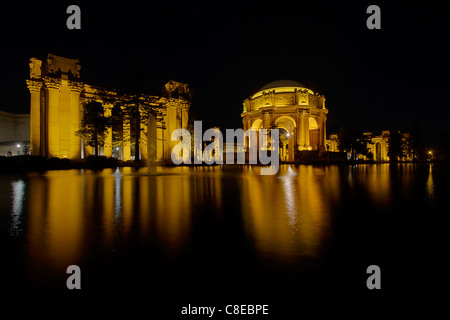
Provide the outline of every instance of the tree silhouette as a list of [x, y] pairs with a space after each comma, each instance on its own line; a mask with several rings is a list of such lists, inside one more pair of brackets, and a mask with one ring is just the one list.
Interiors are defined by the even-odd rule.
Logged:
[[411, 154], [412, 152], [412, 160], [415, 161], [419, 161], [424, 160], [425, 156], [425, 149], [424, 142], [421, 135], [420, 126], [417, 120], [413, 123], [410, 134], [410, 139], [409, 143]]
[[355, 129], [351, 127], [347, 128], [342, 127], [338, 135], [338, 146], [339, 150], [351, 153], [351, 159], [356, 160], [358, 154], [367, 155], [369, 150], [368, 150], [367, 146], [372, 143], [371, 140], [372, 134], [367, 134], [360, 132]]
[[95, 101], [91, 101], [84, 105], [82, 113], [81, 125], [81, 129], [76, 132], [76, 135], [80, 136], [88, 146], [94, 147], [95, 150], [94, 155], [97, 156], [99, 155], [99, 147], [104, 145], [106, 132], [110, 123], [110, 117], [106, 117], [104, 114], [104, 110], [103, 105], [99, 102]]
[[398, 130], [390, 130], [390, 131], [387, 143], [388, 145], [388, 155], [391, 162], [396, 162], [400, 159], [398, 158], [403, 158], [405, 154], [405, 143], [401, 134]]
[[157, 99], [150, 96], [145, 97], [142, 95], [130, 95], [128, 101], [123, 101], [122, 103], [123, 107], [122, 112], [124, 124], [130, 125], [130, 135], [126, 137], [124, 135], [123, 139], [134, 143], [134, 160], [139, 160], [141, 152], [139, 142], [143, 139], [147, 139], [147, 137], [142, 135], [143, 127], [147, 127], [151, 114], [155, 119], [162, 118], [162, 108], [158, 103]]

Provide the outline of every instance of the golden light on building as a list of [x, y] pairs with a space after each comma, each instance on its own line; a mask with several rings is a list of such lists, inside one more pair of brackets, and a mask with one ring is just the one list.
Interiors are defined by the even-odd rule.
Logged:
[[[325, 97], [313, 91], [302, 84], [294, 81], [286, 80], [281, 80], [269, 83], [243, 102], [243, 111], [242, 115], [244, 131], [251, 128], [256, 130], [261, 129], [281, 129], [283, 133], [281, 151], [282, 160], [291, 161], [295, 161], [295, 155], [298, 151], [319, 150], [325, 150], [326, 138], [326, 117], [328, 110], [325, 106]], [[246, 147], [248, 147], [248, 140], [246, 140]]]
[[[84, 158], [92, 153], [92, 148], [85, 145], [83, 141], [76, 133], [80, 128], [82, 106], [90, 101], [97, 101], [102, 103], [105, 116], [111, 116], [114, 106], [118, 105], [122, 108], [133, 99], [155, 110], [154, 114], [149, 116], [147, 125], [141, 123], [141, 138], [139, 142], [140, 156], [141, 160], [163, 161], [170, 160], [170, 154], [173, 147], [176, 143], [171, 141], [170, 136], [173, 130], [187, 127], [190, 102], [190, 91], [188, 85], [169, 80], [163, 88], [163, 97], [145, 94], [133, 95], [121, 93], [117, 90], [103, 88], [82, 83], [80, 75], [81, 65], [79, 59], [71, 59], [49, 54], [46, 60], [30, 58], [30, 78], [26, 82], [31, 95], [30, 104], [30, 143], [32, 155], [41, 155], [49, 158], [54, 157], [74, 159]], [[120, 140], [122, 161], [132, 159], [131, 149], [134, 143], [131, 139], [131, 130], [129, 122], [123, 121]], [[109, 127], [101, 154], [110, 157], [113, 153], [113, 136], [112, 127]]]

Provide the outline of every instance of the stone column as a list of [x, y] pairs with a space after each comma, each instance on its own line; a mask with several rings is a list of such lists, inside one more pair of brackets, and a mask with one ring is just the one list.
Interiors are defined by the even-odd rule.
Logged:
[[131, 159], [131, 149], [130, 144], [131, 136], [130, 127], [130, 123], [128, 122], [124, 122], [123, 125], [123, 161], [127, 161]]
[[326, 115], [322, 113], [321, 112], [320, 119], [320, 134], [319, 141], [320, 147], [322, 150], [325, 146], [326, 140]]
[[297, 131], [297, 127], [294, 127], [290, 136], [291, 141], [292, 145], [291, 152], [290, 161], [294, 161], [295, 159], [295, 152], [298, 144], [297, 139], [297, 135], [295, 134]]
[[181, 111], [182, 117], [182, 128], [187, 129], [188, 125], [188, 113], [189, 107], [185, 105], [186, 106], [183, 106]]
[[309, 120], [310, 114], [306, 113], [305, 112], [304, 123], [304, 127], [305, 143], [305, 147], [306, 149], [310, 149], [310, 142], [309, 125]]
[[150, 115], [148, 120], [147, 133], [147, 147], [148, 159], [152, 162], [158, 161], [157, 160], [157, 123], [156, 118], [154, 115]]
[[294, 153], [294, 135], [292, 134], [290, 134], [288, 138], [288, 147], [287, 161], [293, 161]]
[[157, 161], [163, 161], [164, 159], [164, 136], [165, 128], [164, 115], [161, 115], [156, 118], [157, 122], [156, 127], [157, 125], [156, 134], [156, 153]]
[[[112, 137], [112, 128], [110, 125], [107, 129], [106, 137], [103, 149], [104, 149], [104, 156], [109, 157], [113, 156], [112, 155], [112, 142], [113, 144]], [[104, 116], [106, 117], [110, 117], [112, 112], [113, 105], [109, 105], [105, 107], [104, 112]]]
[[75, 134], [80, 128], [81, 113], [80, 102], [80, 94], [83, 89], [83, 84], [79, 82], [69, 81], [70, 103], [69, 111], [70, 123], [70, 128], [69, 132], [70, 138], [70, 145], [69, 158], [77, 160], [81, 158], [81, 138]]
[[[244, 133], [248, 131], [247, 130], [251, 128], [250, 125], [250, 121], [247, 116], [244, 116], [243, 119], [243, 127]], [[244, 136], [244, 150], [246, 150], [247, 151], [249, 147], [249, 138], [248, 136]]]
[[148, 120], [144, 123], [140, 122], [140, 131], [141, 129], [139, 144], [140, 150], [140, 154], [141, 160], [147, 160], [148, 158], [148, 145], [147, 141], [148, 135], [147, 137], [148, 125]]
[[297, 139], [299, 147], [299, 150], [304, 150], [305, 144], [305, 129], [304, 131], [305, 123], [305, 115], [303, 111], [301, 110], [298, 111], [297, 119], [297, 123], [299, 124], [297, 128]]
[[44, 151], [41, 147], [41, 139], [45, 139], [41, 136], [41, 126], [45, 126], [45, 123], [41, 123], [42, 119], [41, 118], [41, 106], [40, 102], [41, 94], [42, 82], [38, 80], [27, 80], [27, 85], [31, 95], [30, 108], [30, 137], [31, 155], [44, 155]]
[[59, 93], [59, 158], [70, 158], [70, 95], [68, 83], [67, 79], [62, 78]]
[[45, 83], [48, 90], [47, 112], [48, 118], [48, 152], [47, 157], [59, 157], [59, 92], [61, 84], [61, 80], [52, 78], [45, 78]]
[[171, 137], [172, 133], [176, 128], [177, 130], [177, 106], [173, 103], [168, 101], [167, 108], [166, 124], [167, 130], [166, 135], [166, 139], [164, 147], [164, 156], [165, 160], [170, 160], [171, 158], [171, 152], [173, 148], [178, 142], [174, 141], [171, 141]]

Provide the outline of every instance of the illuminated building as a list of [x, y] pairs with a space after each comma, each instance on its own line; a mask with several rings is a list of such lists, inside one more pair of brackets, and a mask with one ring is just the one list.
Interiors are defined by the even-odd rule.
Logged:
[[[388, 143], [389, 139], [390, 131], [382, 131], [381, 135], [373, 135], [370, 131], [363, 134], [369, 137], [368, 142], [366, 146], [368, 151], [366, 155], [359, 154], [357, 159], [364, 160], [372, 160], [380, 162], [389, 161], [388, 150]], [[407, 161], [413, 161], [413, 153], [411, 149], [410, 142], [410, 133], [401, 133], [402, 139], [404, 146], [404, 155], [398, 160]], [[337, 134], [331, 134], [326, 142], [327, 150], [334, 152], [339, 152], [339, 138]]]
[[[81, 113], [83, 105], [91, 101], [101, 102], [104, 108], [105, 117], [111, 115], [115, 106], [122, 108], [132, 101], [138, 101], [140, 105], [150, 106], [154, 111], [149, 117], [148, 125], [141, 125], [141, 137], [139, 141], [140, 158], [155, 161], [169, 160], [171, 151], [176, 142], [171, 142], [170, 133], [177, 128], [186, 128], [188, 121], [188, 112], [190, 105], [190, 92], [187, 85], [170, 80], [163, 88], [163, 97], [144, 94], [135, 95], [120, 93], [119, 91], [85, 84], [80, 79], [81, 61], [49, 54], [46, 60], [42, 61], [36, 58], [30, 58], [30, 78], [26, 81], [31, 94], [30, 111], [30, 142], [32, 155], [41, 155], [49, 158], [53, 157], [75, 159], [81, 159], [92, 153], [92, 148], [84, 145], [83, 140], [75, 134], [80, 128]], [[134, 142], [131, 138], [130, 125], [124, 121], [120, 132], [122, 136], [118, 145], [113, 139], [112, 127], [108, 129], [104, 146], [101, 151], [102, 155], [109, 156], [113, 155], [123, 160], [132, 160], [132, 149]]]
[[[297, 82], [288, 80], [279, 80], [267, 84], [250, 97], [243, 102], [243, 111], [242, 115], [244, 131], [251, 128], [256, 130], [261, 129], [280, 129], [281, 144], [280, 159], [287, 161], [294, 161], [298, 153], [314, 150], [325, 151], [326, 135], [326, 116], [328, 111], [325, 105], [325, 97]], [[246, 147], [248, 147], [248, 140], [246, 140]], [[261, 148], [265, 148], [264, 144]]]
[[14, 114], [8, 112], [0, 111], [0, 156], [24, 154], [26, 153], [27, 146], [29, 145], [29, 141], [30, 137], [29, 132], [30, 124], [29, 114]]

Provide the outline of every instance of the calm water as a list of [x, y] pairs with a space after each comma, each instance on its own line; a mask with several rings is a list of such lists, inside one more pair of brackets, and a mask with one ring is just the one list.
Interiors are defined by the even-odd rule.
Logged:
[[447, 238], [443, 218], [448, 212], [450, 169], [445, 165], [420, 165], [404, 164], [396, 166], [383, 165], [333, 166], [282, 165], [277, 176], [260, 176], [258, 168], [240, 167], [165, 168], [141, 169], [109, 169], [98, 172], [86, 170], [53, 171], [20, 175], [4, 175], [0, 177], [0, 223], [3, 287], [14, 295], [75, 294], [66, 289], [66, 267], [74, 263], [82, 269], [82, 296], [145, 294], [157, 305], [170, 299], [175, 313], [179, 305], [202, 301], [216, 304], [241, 303], [269, 303], [274, 308], [292, 308], [286, 301], [297, 301], [303, 297], [333, 292], [338, 299], [351, 295], [365, 298], [374, 298], [365, 285], [367, 265], [376, 264], [382, 268], [383, 293], [421, 295], [428, 284], [436, 284], [445, 265], [443, 261]]

